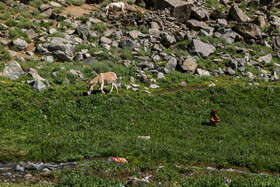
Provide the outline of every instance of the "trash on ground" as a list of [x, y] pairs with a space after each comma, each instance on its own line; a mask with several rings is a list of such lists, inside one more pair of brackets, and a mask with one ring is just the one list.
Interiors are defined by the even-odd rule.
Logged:
[[150, 139], [152, 137], [148, 136], [138, 136], [139, 139]]
[[226, 183], [231, 183], [231, 179], [230, 179], [226, 177], [224, 179]]
[[114, 162], [123, 163], [127, 163], [127, 160], [125, 158], [115, 157], [111, 156], [113, 157], [109, 157], [108, 160], [108, 162]]
[[153, 176], [151, 175], [149, 175], [143, 178], [144, 179], [139, 179], [135, 177], [130, 177], [129, 180], [126, 185], [128, 186], [141, 185], [149, 184], [150, 182], [149, 183], [149, 178]]

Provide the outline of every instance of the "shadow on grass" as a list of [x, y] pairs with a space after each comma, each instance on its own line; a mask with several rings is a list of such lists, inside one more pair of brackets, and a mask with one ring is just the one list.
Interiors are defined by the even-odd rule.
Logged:
[[202, 126], [208, 126], [213, 127], [217, 127], [217, 125], [212, 125], [214, 126], [210, 125], [210, 122], [204, 121], [202, 122]]

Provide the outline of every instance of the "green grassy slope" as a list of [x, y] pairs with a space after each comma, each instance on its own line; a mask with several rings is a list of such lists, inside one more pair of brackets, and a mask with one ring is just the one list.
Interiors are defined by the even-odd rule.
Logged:
[[[84, 97], [81, 90], [67, 90], [63, 91], [53, 88], [44, 93], [33, 92], [28, 85], [14, 85], [2, 85], [0, 90], [1, 100], [0, 106], [1, 116], [0, 126], [1, 140], [0, 156], [5, 160], [27, 160], [60, 161], [76, 160], [98, 156], [119, 156], [127, 158], [132, 163], [177, 163], [184, 164], [199, 163], [215, 164], [224, 167], [230, 165], [246, 167], [255, 170], [279, 171], [280, 151], [279, 107], [280, 103], [279, 94], [280, 88], [239, 86], [210, 88], [199, 90], [181, 90], [170, 93], [146, 95], [135, 93], [127, 93], [107, 95], [98, 94]], [[209, 120], [209, 111], [215, 107], [222, 121], [217, 128], [206, 126]], [[136, 138], [141, 135], [150, 135], [152, 139], [147, 141]]]

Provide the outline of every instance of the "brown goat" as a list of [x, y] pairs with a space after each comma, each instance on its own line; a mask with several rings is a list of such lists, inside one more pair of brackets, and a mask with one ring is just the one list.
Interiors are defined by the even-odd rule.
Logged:
[[90, 95], [92, 91], [94, 86], [99, 83], [101, 87], [101, 91], [104, 95], [106, 93], [103, 91], [104, 85], [107, 85], [112, 84], [112, 87], [110, 91], [110, 95], [112, 93], [113, 87], [115, 87], [118, 94], [118, 89], [116, 84], [115, 82], [117, 79], [117, 75], [113, 72], [108, 72], [104, 73], [101, 73], [91, 80], [88, 84], [88, 89], [87, 94]]

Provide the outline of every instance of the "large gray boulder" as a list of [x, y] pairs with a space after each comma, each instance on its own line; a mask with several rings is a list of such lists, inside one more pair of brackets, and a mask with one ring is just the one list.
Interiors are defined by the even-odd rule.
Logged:
[[243, 37], [241, 36], [237, 33], [233, 31], [228, 31], [230, 32], [227, 32], [223, 34], [222, 34], [221, 38], [225, 40], [227, 43], [227, 44], [231, 44], [237, 41], [243, 40]]
[[46, 10], [41, 13], [40, 16], [44, 17], [45, 18], [50, 18], [53, 12], [54, 12], [53, 9], [50, 8]]
[[148, 7], [152, 7], [156, 9], [161, 9], [170, 8], [171, 16], [175, 17], [177, 20], [177, 21], [182, 23], [189, 19], [189, 17], [191, 13], [191, 9], [192, 3], [181, 0], [145, 0], [145, 2]]
[[273, 47], [276, 49], [280, 48], [280, 37], [278, 36], [276, 37], [274, 37], [273, 40]]
[[191, 13], [194, 18], [201, 21], [205, 21], [209, 20], [210, 14], [207, 9], [204, 8], [199, 6], [193, 6], [191, 9]]
[[82, 73], [78, 70], [71, 69], [70, 71], [69, 69], [69, 73], [79, 77], [80, 80], [83, 81], [85, 80]]
[[12, 61], [4, 68], [3, 72], [3, 76], [9, 78], [11, 80], [15, 80], [19, 78], [23, 75], [24, 75], [24, 72], [20, 65], [20, 63], [19, 65], [16, 61]]
[[250, 20], [250, 18], [239, 8], [237, 4], [234, 4], [230, 9], [229, 14], [233, 20], [237, 21], [238, 22], [249, 22]]
[[28, 44], [25, 40], [18, 38], [17, 39], [13, 41], [13, 44], [17, 49], [22, 50], [26, 49], [28, 46]]
[[176, 40], [174, 36], [169, 35], [169, 34], [164, 32], [161, 37], [161, 42], [163, 46], [168, 47], [176, 43]]
[[76, 28], [75, 33], [78, 34], [79, 37], [84, 40], [87, 40], [87, 38], [89, 34], [89, 28], [87, 26], [83, 25], [80, 25]]
[[186, 72], [192, 74], [195, 72], [198, 66], [196, 62], [193, 58], [189, 57], [185, 59], [181, 66], [181, 69]]
[[206, 43], [203, 42], [198, 39], [193, 39], [192, 43], [190, 44], [191, 48], [193, 51], [193, 52], [203, 56], [203, 57], [207, 57], [211, 54], [215, 52], [216, 48], [213, 45]]
[[47, 85], [45, 84], [43, 80], [40, 80], [39, 79], [35, 80], [27, 81], [28, 84], [34, 88], [32, 89], [43, 92], [47, 89]]
[[187, 27], [193, 30], [201, 30], [201, 29], [205, 30], [209, 32], [213, 32], [214, 28], [208, 26], [208, 24], [202, 21], [197, 21], [199, 20], [190, 19], [192, 20], [188, 20], [186, 23]]
[[199, 76], [210, 76], [210, 72], [209, 71], [198, 68], [197, 69], [196, 71]]
[[272, 55], [271, 54], [267, 54], [267, 55], [259, 57], [258, 60], [259, 63], [263, 62], [267, 64], [271, 62], [272, 58]]
[[42, 80], [43, 79], [38, 73], [35, 69], [31, 68], [29, 68], [28, 74], [32, 76], [35, 80]]
[[63, 38], [53, 37], [53, 39], [52, 37], [48, 46], [48, 50], [54, 53], [60, 60], [65, 61], [72, 61], [74, 56], [75, 45], [70, 44], [72, 43], [72, 42], [68, 40]]
[[177, 61], [176, 58], [172, 57], [171, 57], [166, 64], [165, 68], [169, 70], [170, 71], [175, 71], [177, 65]]
[[50, 86], [48, 80], [45, 79], [41, 77], [35, 69], [31, 68], [30, 69], [29, 67], [28, 74], [34, 78], [34, 80], [40, 80], [44, 82], [45, 85], [46, 83], [46, 86]]
[[112, 42], [112, 40], [106, 37], [101, 37], [100, 42], [102, 44], [111, 44]]
[[135, 48], [139, 48], [140, 46], [136, 41], [126, 38], [124, 39], [122, 39], [119, 44], [120, 47], [123, 48], [128, 47], [134, 49]]
[[259, 26], [256, 25], [251, 23], [238, 23], [240, 24], [236, 24], [233, 28], [233, 30], [237, 32], [239, 34], [246, 39], [260, 39], [262, 38], [262, 34], [260, 29]]

